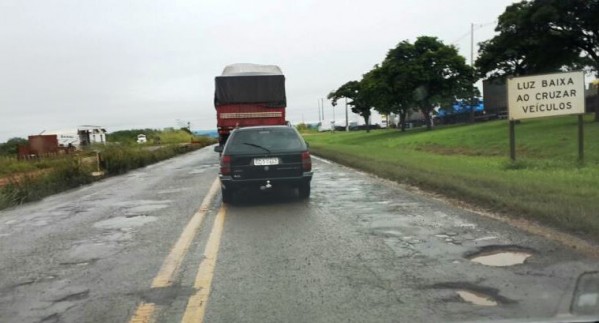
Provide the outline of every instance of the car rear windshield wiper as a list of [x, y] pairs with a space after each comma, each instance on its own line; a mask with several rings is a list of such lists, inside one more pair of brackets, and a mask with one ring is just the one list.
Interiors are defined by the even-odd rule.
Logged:
[[242, 144], [251, 146], [255, 147], [260, 148], [268, 152], [269, 153], [270, 153], [272, 152], [268, 149], [262, 146], [256, 144], [244, 142], [244, 143]]

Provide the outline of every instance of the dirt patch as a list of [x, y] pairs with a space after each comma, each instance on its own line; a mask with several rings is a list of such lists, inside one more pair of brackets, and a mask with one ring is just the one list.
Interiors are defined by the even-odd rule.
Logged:
[[7, 177], [0, 178], [0, 187], [6, 186], [7, 185], [11, 183], [20, 183], [26, 180], [30, 179], [34, 179], [44, 175], [48, 173], [52, 170], [48, 169], [44, 169], [42, 170], [38, 170], [25, 173], [21, 173], [13, 174]]

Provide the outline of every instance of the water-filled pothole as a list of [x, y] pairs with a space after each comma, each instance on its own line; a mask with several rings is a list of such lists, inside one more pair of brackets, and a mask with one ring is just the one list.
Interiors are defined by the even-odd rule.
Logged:
[[467, 290], [457, 290], [456, 293], [465, 301], [472, 304], [482, 306], [497, 306], [498, 302], [496, 301], [490, 296], [484, 294], [471, 291]]
[[479, 251], [470, 254], [466, 256], [470, 261], [488, 266], [503, 267], [516, 265], [524, 263], [527, 259], [533, 255], [533, 251], [529, 249], [517, 246], [489, 246], [481, 248]]
[[501, 295], [500, 296], [499, 290], [491, 287], [477, 285], [469, 282], [447, 282], [436, 284], [430, 287], [437, 289], [445, 289], [454, 291], [462, 301], [479, 306], [496, 306], [506, 304], [512, 304], [516, 302]]

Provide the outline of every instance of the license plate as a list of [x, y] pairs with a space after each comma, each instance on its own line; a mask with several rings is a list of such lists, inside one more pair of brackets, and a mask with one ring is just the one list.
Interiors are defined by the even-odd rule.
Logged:
[[256, 158], [253, 160], [253, 164], [257, 166], [263, 166], [274, 165], [278, 165], [279, 163], [279, 159], [277, 158]]

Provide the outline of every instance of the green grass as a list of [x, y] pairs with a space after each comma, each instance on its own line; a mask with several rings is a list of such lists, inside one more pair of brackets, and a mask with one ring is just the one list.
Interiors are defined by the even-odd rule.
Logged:
[[304, 135], [314, 153], [350, 166], [365, 170], [386, 178], [415, 185], [516, 217], [523, 217], [569, 231], [598, 239], [599, 233], [599, 123], [592, 123], [592, 115], [585, 116], [585, 162], [581, 165], [577, 159], [577, 117], [565, 117], [549, 119], [526, 120], [516, 126], [517, 162], [513, 163], [509, 160], [508, 123], [504, 120], [470, 125], [440, 127], [432, 131], [421, 129], [401, 133], [395, 130], [377, 130], [370, 133], [363, 132], [309, 133]]
[[[76, 155], [70, 155], [36, 161], [21, 161], [5, 158], [0, 160], [0, 197], [0, 209], [40, 199], [46, 196], [60, 192], [98, 180], [90, 174], [96, 170], [95, 152], [81, 152]], [[100, 152], [102, 169], [108, 176], [122, 174], [134, 169], [154, 163], [215, 143], [215, 139], [204, 137], [195, 138], [193, 143], [180, 144], [176, 136], [170, 138], [178, 144], [156, 146], [136, 145], [117, 145], [95, 146]]]

